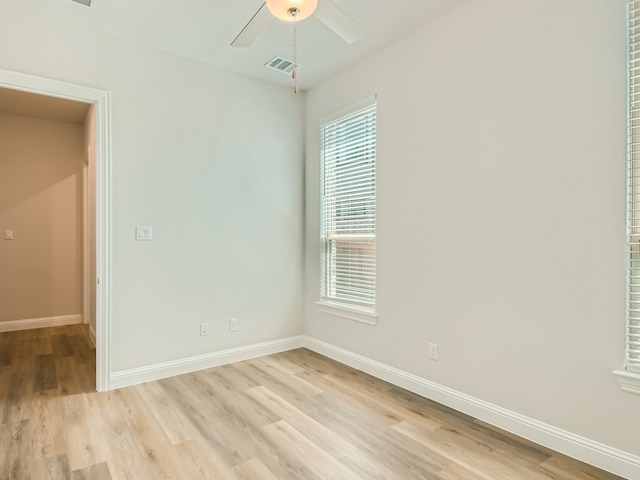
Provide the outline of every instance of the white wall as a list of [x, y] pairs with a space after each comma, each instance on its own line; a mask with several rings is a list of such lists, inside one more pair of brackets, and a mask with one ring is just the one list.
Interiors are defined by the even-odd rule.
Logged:
[[[622, 367], [624, 318], [625, 92], [625, 0], [476, 0], [467, 2], [381, 52], [308, 92], [306, 130], [306, 333], [312, 337], [575, 434], [638, 455], [639, 397], [622, 392], [610, 371]], [[319, 118], [378, 92], [378, 285], [379, 321], [374, 327], [319, 312], [313, 302], [318, 299]], [[440, 361], [428, 361], [427, 343], [439, 344]]]
[[[135, 44], [52, 22], [16, 2], [5, 6], [0, 17], [0, 68], [62, 80], [112, 91], [112, 199], [113, 266], [112, 271], [112, 368], [115, 372], [301, 334], [303, 129], [302, 97], [292, 95], [290, 89], [272, 86]], [[135, 242], [134, 225], [151, 225], [154, 230], [153, 242]], [[231, 315], [240, 319], [240, 332], [230, 334], [226, 323]], [[199, 337], [199, 323], [210, 322], [210, 336]]]
[[[306, 109], [306, 195], [303, 199], [303, 97], [280, 88], [89, 31], [52, 23], [17, 2], [4, 6], [0, 22], [0, 67], [112, 91], [113, 107], [113, 255], [112, 368], [116, 372], [302, 333], [302, 312], [309, 335], [538, 420], [638, 455], [638, 397], [621, 392], [610, 371], [621, 366], [624, 310], [624, 0], [472, 0], [308, 93]], [[318, 272], [318, 119], [376, 92], [379, 96], [379, 323], [373, 327], [317, 312]], [[302, 205], [306, 201], [305, 300], [302, 306]], [[135, 242], [134, 227], [138, 224], [154, 227], [153, 242]], [[440, 361], [427, 361], [427, 342], [440, 344]], [[240, 318], [240, 332], [227, 333], [227, 318]], [[199, 322], [212, 324], [209, 337], [198, 336]]]

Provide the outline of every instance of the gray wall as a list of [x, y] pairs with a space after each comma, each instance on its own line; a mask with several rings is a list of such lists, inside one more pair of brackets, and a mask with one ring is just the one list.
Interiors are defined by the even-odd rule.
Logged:
[[[624, 343], [625, 137], [625, 1], [621, 0], [537, 0], [521, 1], [477, 0], [466, 3], [307, 93], [306, 242], [306, 333], [313, 337], [549, 425], [640, 455], [638, 397], [621, 391], [611, 371], [622, 367]], [[378, 93], [378, 324], [374, 327], [319, 312], [318, 231], [319, 119], [374, 93]], [[428, 342], [439, 344], [440, 361], [428, 360]]]
[[[287, 88], [270, 85], [116, 38], [52, 22], [18, 5], [4, 7], [0, 22], [0, 68], [47, 77], [112, 92], [112, 313], [111, 332], [112, 370], [117, 372], [301, 334], [303, 178], [303, 99]], [[153, 226], [154, 241], [136, 242], [135, 225]], [[232, 334], [227, 330], [230, 316], [240, 319], [240, 331]], [[210, 334], [204, 338], [199, 335], [199, 323], [210, 322]]]

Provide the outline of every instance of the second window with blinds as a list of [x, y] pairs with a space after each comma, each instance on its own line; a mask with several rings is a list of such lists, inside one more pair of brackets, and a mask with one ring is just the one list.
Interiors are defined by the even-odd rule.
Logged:
[[368, 323], [375, 323], [376, 299], [376, 117], [377, 111], [375, 99], [371, 99], [321, 124], [321, 250], [320, 255], [321, 269], [321, 309], [332, 313]]

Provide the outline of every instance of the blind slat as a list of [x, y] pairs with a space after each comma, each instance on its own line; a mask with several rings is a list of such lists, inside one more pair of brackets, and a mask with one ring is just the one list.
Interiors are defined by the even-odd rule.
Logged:
[[628, 29], [627, 33], [628, 41], [627, 83], [628, 87], [627, 116], [627, 234], [628, 238], [627, 247], [628, 254], [627, 261], [627, 312], [626, 369], [634, 371], [640, 371], [640, 307], [640, 260], [640, 246], [638, 234], [640, 230], [640, 160], [640, 124], [638, 120], [640, 116], [640, 0], [629, 0], [628, 5]]
[[321, 230], [322, 242], [321, 265], [321, 298], [369, 307], [375, 306], [376, 282], [376, 245], [375, 240], [376, 216], [376, 107], [375, 103], [321, 126]]

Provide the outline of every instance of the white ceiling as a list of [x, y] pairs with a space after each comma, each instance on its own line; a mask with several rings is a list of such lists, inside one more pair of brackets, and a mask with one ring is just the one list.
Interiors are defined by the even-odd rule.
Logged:
[[[68, 0], [4, 0], [15, 7], [43, 16], [49, 21], [96, 31], [145, 45], [266, 81], [288, 86], [293, 84], [290, 75], [264, 67], [265, 63], [277, 55], [292, 60], [292, 25], [275, 19], [249, 48], [230, 47], [230, 43], [263, 4], [263, 0], [92, 0], [90, 7]], [[298, 23], [297, 30], [298, 46], [298, 85], [304, 90], [370, 54], [466, 0], [318, 0], [333, 2], [362, 26], [365, 32], [363, 37], [350, 46], [314, 16]], [[12, 90], [0, 89], [0, 111], [79, 123], [84, 121], [88, 106], [80, 103], [40, 96]], [[402, 70], [400, 65], [390, 67]]]
[[[88, 7], [69, 0], [10, 0], [18, 8], [37, 8], [38, 13], [53, 21], [102, 32], [180, 55], [195, 60], [282, 85], [291, 85], [291, 79], [288, 74], [266, 68], [264, 64], [277, 55], [292, 59], [292, 25], [275, 19], [250, 47], [243, 49], [229, 46], [231, 42], [265, 1], [257, 0], [92, 0], [92, 6]], [[309, 88], [341, 69], [356, 62], [369, 54], [466, 0], [318, 0], [332, 1], [365, 29], [365, 35], [352, 45], [348, 45], [314, 16], [298, 23], [298, 61], [301, 65], [298, 74], [298, 82], [301, 89]]]

